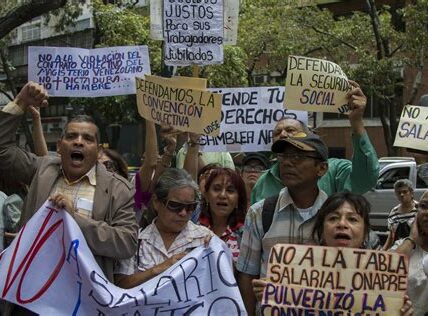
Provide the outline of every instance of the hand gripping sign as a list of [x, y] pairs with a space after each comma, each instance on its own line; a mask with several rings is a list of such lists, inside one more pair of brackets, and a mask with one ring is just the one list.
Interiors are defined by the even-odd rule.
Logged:
[[391, 252], [377, 251], [361, 249], [298, 245], [288, 244], [278, 244], [272, 248], [268, 262], [267, 279], [268, 283], [263, 294], [262, 305], [263, 315], [288, 315], [292, 312], [298, 312], [307, 315], [345, 315], [349, 313], [353, 315], [400, 315], [400, 310], [407, 287], [408, 260], [406, 256]]
[[53, 208], [49, 204], [45, 204], [40, 209], [22, 229], [12, 243], [0, 256], [0, 298], [20, 305], [42, 315], [190, 315], [247, 315], [233, 274], [231, 254], [226, 245], [217, 237], [213, 237], [208, 248], [198, 247], [163, 273], [143, 284], [131, 289], [122, 289], [109, 282], [97, 264], [77, 224], [66, 211]]

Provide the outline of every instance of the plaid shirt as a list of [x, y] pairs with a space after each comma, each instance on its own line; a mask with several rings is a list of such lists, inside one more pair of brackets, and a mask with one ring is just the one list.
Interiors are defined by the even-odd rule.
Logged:
[[64, 174], [60, 177], [57, 180], [51, 191], [51, 196], [58, 193], [62, 194], [72, 201], [74, 207], [77, 211], [77, 213], [83, 216], [88, 218], [92, 218], [93, 203], [96, 185], [96, 166], [94, 165], [87, 173], [77, 180], [72, 182], [68, 181]]
[[161, 236], [155, 224], [155, 220], [148, 226], [144, 230], [140, 230], [139, 236], [138, 238], [140, 243], [137, 255], [129, 259], [120, 260], [115, 270], [115, 274], [121, 274], [130, 275], [136, 272], [137, 270], [144, 271], [162, 263], [174, 255], [199, 246], [204, 244], [204, 240], [206, 236], [215, 236], [209, 229], [200, 225], [197, 225], [189, 221], [184, 229], [179, 234], [171, 245], [168, 250], [165, 247]]
[[310, 236], [312, 229], [315, 216], [322, 204], [328, 197], [321, 189], [311, 209], [314, 216], [305, 221], [299, 213], [289, 193], [287, 187], [281, 190], [275, 209], [271, 226], [266, 234], [263, 230], [262, 217], [262, 212], [264, 200], [258, 202], [250, 207], [247, 214], [245, 222], [244, 231], [240, 247], [240, 253], [236, 267], [238, 271], [251, 275], [265, 277], [266, 273], [268, 257], [271, 249], [274, 245], [279, 243], [302, 244], [309, 244], [313, 242]]

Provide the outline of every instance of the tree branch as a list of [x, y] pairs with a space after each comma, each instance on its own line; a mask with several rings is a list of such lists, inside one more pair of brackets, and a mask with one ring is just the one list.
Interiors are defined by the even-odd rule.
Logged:
[[382, 44], [382, 39], [379, 30], [379, 19], [378, 17], [374, 0], [366, 0], [373, 30], [375, 38], [377, 49], [377, 59], [380, 60], [384, 58], [385, 56], [385, 52], [383, 48], [384, 48]]
[[7, 12], [7, 13], [0, 17], [0, 39], [7, 35], [11, 31], [24, 23], [29, 21], [34, 18], [64, 6], [67, 2], [67, 0], [30, 0], [32, 1], [25, 2], [21, 5]]
[[353, 45], [341, 39], [334, 35], [324, 31], [320, 30], [313, 26], [312, 25], [312, 29], [316, 32], [321, 34], [326, 35], [338, 41], [348, 47], [352, 49], [353, 50], [357, 50], [357, 48]]

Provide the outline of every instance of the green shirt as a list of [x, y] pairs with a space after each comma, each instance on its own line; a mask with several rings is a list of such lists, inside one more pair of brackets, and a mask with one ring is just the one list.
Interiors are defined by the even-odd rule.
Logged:
[[[375, 186], [378, 178], [379, 170], [379, 166], [377, 154], [366, 133], [362, 135], [353, 135], [352, 139], [354, 151], [352, 161], [344, 159], [328, 158], [328, 170], [324, 176], [319, 179], [318, 184], [319, 188], [329, 195], [336, 192], [349, 191], [358, 194], [363, 194]], [[279, 163], [277, 162], [259, 178], [252, 191], [251, 198], [251, 204], [279, 193], [284, 186], [280, 178]]]

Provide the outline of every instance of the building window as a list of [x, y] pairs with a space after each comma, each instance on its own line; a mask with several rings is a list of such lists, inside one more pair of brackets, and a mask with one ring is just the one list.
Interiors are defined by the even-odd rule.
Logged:
[[28, 41], [33, 40], [40, 39], [41, 35], [40, 26], [40, 24], [30, 24], [32, 25], [23, 26], [22, 29], [22, 40], [24, 41]]

